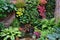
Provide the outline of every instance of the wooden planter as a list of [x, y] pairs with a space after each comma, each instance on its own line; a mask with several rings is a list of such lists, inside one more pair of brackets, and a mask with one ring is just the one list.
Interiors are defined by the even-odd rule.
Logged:
[[6, 18], [4, 18], [0, 19], [0, 22], [3, 22], [6, 27], [8, 27], [12, 22], [15, 18], [15, 12], [10, 13]]

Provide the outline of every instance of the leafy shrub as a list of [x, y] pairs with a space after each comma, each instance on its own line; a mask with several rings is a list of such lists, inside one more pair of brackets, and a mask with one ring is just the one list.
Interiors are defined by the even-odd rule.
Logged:
[[13, 4], [5, 2], [6, 1], [0, 0], [0, 18], [2, 18], [7, 17], [8, 13], [10, 13], [17, 10], [16, 9], [16, 8]]
[[25, 4], [23, 15], [19, 17], [18, 18], [21, 24], [22, 23], [23, 24], [30, 23], [32, 19], [35, 19], [39, 17], [39, 14], [37, 10], [38, 1], [36, 0], [26, 0], [25, 3], [26, 1], [26, 6]]
[[15, 40], [16, 35], [17, 37], [21, 37], [21, 33], [18, 28], [14, 28], [10, 27], [8, 28], [7, 28], [3, 30], [2, 31], [0, 34], [1, 37], [3, 37], [3, 40], [12, 39], [10, 40]]
[[37, 28], [43, 30], [53, 28], [55, 25], [55, 18], [53, 18], [49, 20], [47, 19], [41, 19], [43, 20], [37, 19], [33, 19], [31, 23], [33, 26], [37, 26]]
[[48, 28], [46, 29], [53, 28], [55, 24], [55, 19], [53, 18], [49, 20], [46, 19], [41, 21], [42, 29]]
[[41, 36], [40, 34], [40, 38], [37, 39], [39, 40], [48, 40], [47, 37], [47, 35], [55, 32], [55, 29], [53, 28], [49, 28], [51, 29], [41, 30], [40, 29]]
[[[48, 29], [44, 29], [44, 28], [42, 28], [43, 30], [41, 30], [41, 37], [38, 40], [60, 40], [60, 30], [59, 29], [60, 29], [60, 25], [59, 24], [60, 24], [60, 22], [59, 23], [55, 24], [54, 19], [51, 19], [50, 21], [47, 22], [50, 22], [50, 24], [48, 25], [48, 23], [47, 24], [48, 25]], [[43, 23], [46, 23], [46, 22], [43, 22]], [[44, 20], [43, 21], [44, 21]], [[45, 20], [46, 21], [46, 20]], [[53, 25], [54, 25], [54, 26]], [[43, 26], [42, 27], [43, 27]], [[47, 27], [47, 26], [46, 26]], [[50, 26], [50, 27], [49, 27]]]
[[29, 22], [29, 16], [24, 13], [25, 12], [24, 8], [19, 8], [16, 13], [16, 16], [20, 22], [20, 23], [25, 24]]
[[53, 18], [49, 20], [48, 19], [36, 20], [38, 19], [33, 20], [32, 25], [35, 26], [35, 31], [39, 31], [41, 34], [39, 39], [37, 40], [47, 40], [47, 37], [46, 36], [51, 33], [54, 33], [55, 29], [54, 30], [55, 24], [55, 18]]

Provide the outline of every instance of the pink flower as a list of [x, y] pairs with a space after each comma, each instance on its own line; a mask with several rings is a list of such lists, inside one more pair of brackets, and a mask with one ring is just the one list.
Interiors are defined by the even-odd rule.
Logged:
[[40, 15], [42, 18], [46, 18], [45, 11], [46, 13], [45, 6], [43, 5], [38, 5], [37, 9], [38, 7], [38, 11]]
[[34, 32], [34, 33], [36, 36], [36, 38], [39, 38], [40, 37], [40, 33], [38, 32]]

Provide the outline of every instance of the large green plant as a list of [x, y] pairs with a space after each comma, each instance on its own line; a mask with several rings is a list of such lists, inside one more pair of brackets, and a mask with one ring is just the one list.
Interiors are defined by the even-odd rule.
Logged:
[[55, 18], [53, 18], [49, 20], [47, 19], [45, 19], [41, 21], [42, 29], [42, 30], [47, 29], [53, 28], [55, 24]]
[[23, 15], [19, 17], [20, 23], [27, 24], [25, 23], [29, 23], [32, 22], [30, 21], [39, 17], [39, 14], [37, 10], [38, 0], [25, 0], [26, 4], [25, 6]]
[[[41, 29], [39, 28], [43, 29], [41, 31], [41, 37], [37, 40], [48, 40], [47, 37], [48, 34], [51, 34], [55, 32], [55, 24], [54, 20], [56, 19], [52, 18], [54, 19], [46, 20], [48, 19], [41, 20], [40, 24], [41, 23], [40, 25], [42, 26], [38, 28]], [[50, 36], [50, 38], [51, 38], [51, 37]]]
[[3, 30], [2, 31], [0, 34], [1, 37], [4, 37], [3, 40], [12, 39], [10, 40], [15, 40], [16, 35], [17, 37], [21, 37], [21, 33], [18, 28], [14, 27], [15, 28], [10, 27], [8, 28], [7, 28]]
[[53, 28], [55, 25], [55, 18], [53, 18], [49, 20], [47, 19], [41, 19], [43, 20], [37, 19], [33, 19], [31, 23], [32, 25], [37, 27], [39, 29], [43, 30]]
[[[60, 40], [60, 27], [58, 27], [60, 25], [57, 24], [60, 24], [58, 23], [53, 26], [55, 27], [49, 28], [51, 29], [42, 30], [41, 33], [41, 37], [37, 40]], [[56, 25], [58, 25], [58, 26], [57, 26]]]
[[2, 18], [7, 17], [8, 13], [10, 13], [17, 10], [16, 9], [16, 8], [13, 4], [5, 2], [4, 0], [0, 0], [0, 18]]

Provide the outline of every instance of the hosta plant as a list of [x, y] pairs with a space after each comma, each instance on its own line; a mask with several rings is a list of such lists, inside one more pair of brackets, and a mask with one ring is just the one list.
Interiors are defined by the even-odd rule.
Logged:
[[55, 24], [55, 19], [53, 17], [51, 20], [47, 20], [47, 19], [41, 21], [42, 27], [43, 30], [45, 28], [49, 29], [49, 28], [54, 26]]
[[3, 37], [3, 40], [8, 40], [6, 39], [15, 40], [15, 37], [21, 37], [21, 33], [18, 28], [14, 27], [16, 28], [8, 27], [10, 28], [7, 28], [3, 30], [2, 31], [0, 34], [1, 37]]
[[31, 23], [30, 21], [31, 25], [38, 27], [37, 28], [42, 30], [49, 29], [53, 28], [55, 25], [55, 18], [53, 18], [49, 20], [47, 19], [41, 19], [43, 20], [37, 19], [33, 19]]
[[55, 25], [55, 18], [53, 18], [49, 20], [47, 19], [41, 20], [40, 25], [42, 26], [39, 27], [38, 28], [42, 27], [40, 28], [42, 28], [42, 30], [53, 28]]

